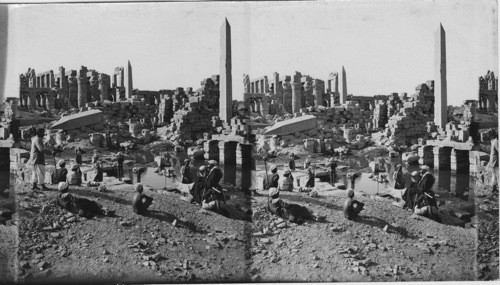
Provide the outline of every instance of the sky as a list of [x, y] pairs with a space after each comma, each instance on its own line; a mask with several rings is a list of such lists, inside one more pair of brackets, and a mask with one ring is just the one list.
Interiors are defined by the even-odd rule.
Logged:
[[110, 75], [116, 66], [126, 66], [129, 59], [133, 67], [134, 88], [145, 90], [173, 89], [177, 87], [193, 87], [196, 91], [203, 79], [219, 73], [220, 59], [220, 29], [225, 17], [230, 22], [232, 33], [233, 99], [243, 99], [242, 74], [249, 74], [251, 79], [278, 72], [282, 75], [292, 75], [296, 71], [327, 81], [328, 73], [341, 71], [343, 65], [347, 74], [347, 89], [349, 94], [366, 96], [396, 92], [414, 93], [417, 85], [434, 78], [435, 34], [441, 22], [446, 32], [448, 97], [448, 104], [459, 105], [466, 99], [478, 99], [478, 77], [491, 70], [498, 74], [498, 19], [496, 2], [491, 0], [461, 1], [352, 1], [278, 2], [139, 3], [10, 5], [9, 10], [5, 97], [18, 97], [19, 74], [26, 72], [29, 67], [41, 72], [52, 70], [57, 73], [59, 65], [69, 69], [77, 69], [82, 65]]

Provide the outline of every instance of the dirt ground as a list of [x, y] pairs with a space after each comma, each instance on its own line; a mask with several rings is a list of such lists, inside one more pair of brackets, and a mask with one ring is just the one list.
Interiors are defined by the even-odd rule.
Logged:
[[[50, 185], [51, 191], [32, 193], [29, 183], [17, 180], [16, 189], [19, 214], [19, 244], [16, 248], [16, 226], [0, 226], [1, 260], [9, 260], [8, 271], [0, 272], [0, 279], [25, 281], [110, 280], [121, 282], [144, 281], [149, 282], [325, 281], [487, 280], [498, 279], [498, 195], [490, 195], [487, 186], [480, 189], [476, 200], [479, 230], [473, 227], [465, 228], [437, 223], [426, 218], [413, 216], [410, 212], [394, 206], [384, 199], [358, 192], [355, 197], [366, 204], [359, 218], [353, 221], [344, 219], [341, 207], [345, 198], [345, 191], [320, 191], [320, 195], [314, 198], [300, 192], [282, 192], [281, 198], [287, 202], [299, 204], [326, 218], [322, 223], [311, 220], [299, 225], [284, 221], [266, 211], [267, 192], [259, 190], [257, 195], [247, 196], [227, 184], [231, 198], [228, 203], [235, 219], [227, 218], [184, 201], [179, 194], [146, 188], [145, 193], [155, 199], [149, 214], [143, 217], [132, 212], [133, 185], [123, 183], [112, 177], [105, 177], [106, 192], [99, 192], [93, 187], [71, 187], [69, 193], [94, 200], [105, 207], [117, 211], [114, 217], [104, 216], [86, 220], [58, 207], [54, 202], [58, 192], [55, 185]], [[13, 264], [16, 249], [18, 253], [17, 264]], [[84, 157], [84, 162], [91, 158], [88, 152]], [[61, 157], [70, 156], [72, 152], [68, 151]]]

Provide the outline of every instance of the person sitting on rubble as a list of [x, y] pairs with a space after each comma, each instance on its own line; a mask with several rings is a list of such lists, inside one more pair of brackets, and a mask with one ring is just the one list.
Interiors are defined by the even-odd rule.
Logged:
[[436, 221], [440, 223], [443, 222], [439, 214], [438, 209], [437, 201], [436, 201], [434, 193], [426, 192], [419, 192], [415, 202], [414, 209], [414, 214], [421, 215]]
[[143, 188], [142, 184], [136, 184], [135, 189], [136, 192], [134, 196], [132, 201], [132, 205], [134, 213], [141, 215], [146, 213], [149, 206], [152, 204], [153, 198], [144, 194], [143, 193]]
[[291, 171], [295, 171], [295, 157], [294, 153], [291, 153], [289, 157], [289, 168]]
[[104, 208], [96, 202], [88, 199], [82, 198], [78, 198], [69, 193], [69, 184], [66, 182], [59, 182], [58, 187], [59, 193], [57, 197], [56, 203], [63, 208], [82, 217], [90, 219], [98, 215], [103, 215], [110, 216], [114, 215], [114, 211], [109, 211], [105, 208]]
[[77, 147], [75, 150], [75, 160], [77, 164], [82, 165], [82, 154], [85, 153], [80, 147]]
[[181, 183], [185, 184], [189, 184], [192, 183], [191, 170], [190, 164], [190, 160], [188, 159], [187, 158], [184, 162], [184, 164], [181, 168], [180, 171], [182, 179], [181, 178]]
[[82, 173], [78, 164], [73, 164], [72, 163], [71, 168], [69, 172], [68, 171], [67, 180], [70, 186], [71, 185], [81, 186], [82, 182]]
[[357, 217], [362, 210], [365, 204], [354, 199], [354, 190], [350, 189], [349, 189], [347, 193], [348, 198], [345, 201], [343, 206], [343, 210], [345, 218], [349, 220], [352, 220]]
[[58, 163], [58, 167], [59, 167], [54, 173], [52, 180], [54, 184], [56, 184], [60, 182], [65, 182], [67, 181], [67, 177], [68, 171], [66, 168], [66, 164], [64, 160], [59, 160]]
[[312, 163], [312, 159], [311, 155], [308, 155], [305, 161], [304, 162], [304, 169], [308, 169], [308, 168], [311, 164]]
[[293, 204], [289, 204], [285, 202], [279, 198], [279, 188], [271, 188], [269, 191], [269, 196], [270, 200], [268, 202], [268, 207], [271, 212], [281, 218], [286, 219], [294, 223], [302, 223], [306, 219], [310, 218], [310, 213], [306, 208], [299, 205]]
[[279, 184], [279, 175], [277, 172], [278, 168], [274, 165], [273, 164], [270, 168], [271, 175], [270, 173], [264, 180], [264, 189], [267, 190], [271, 188], [278, 188]]
[[431, 189], [433, 186], [435, 182], [435, 177], [430, 173], [429, 168], [427, 165], [421, 165], [420, 168], [420, 179], [417, 185], [417, 188], [420, 194], [421, 193], [425, 192], [434, 195], [433, 191]]
[[411, 182], [404, 194], [403, 193], [402, 197], [405, 202], [404, 207], [403, 205], [404, 210], [405, 208], [413, 210], [414, 208], [415, 202], [418, 195], [418, 191], [417, 186], [420, 179], [420, 176], [418, 171], [413, 171], [411, 174]]
[[208, 169], [208, 173], [206, 177], [206, 188], [209, 188], [214, 187], [222, 191], [222, 187], [219, 184], [219, 183], [223, 176], [223, 174], [222, 170], [218, 167], [218, 163], [214, 160], [210, 160], [208, 163], [209, 165]]
[[398, 164], [396, 168], [396, 170], [393, 175], [394, 185], [394, 189], [401, 189], [405, 188], [406, 183], [402, 169], [402, 165], [400, 164]]
[[283, 175], [284, 177], [279, 188], [279, 189], [283, 191], [287, 191], [291, 192], [293, 191], [293, 187], [294, 179], [290, 170], [291, 169], [287, 169], [284, 173]]
[[193, 203], [201, 205], [202, 203], [203, 191], [205, 190], [206, 182], [206, 170], [207, 170], [206, 166], [202, 165], [198, 170], [198, 172], [196, 180], [193, 185], [194, 186], [190, 189], [190, 193], [192, 197], [191, 203]]
[[315, 175], [314, 164], [313, 166], [312, 164], [308, 166], [307, 171], [308, 179], [305, 186], [308, 190], [313, 190], [310, 188], [314, 188], [315, 186]]

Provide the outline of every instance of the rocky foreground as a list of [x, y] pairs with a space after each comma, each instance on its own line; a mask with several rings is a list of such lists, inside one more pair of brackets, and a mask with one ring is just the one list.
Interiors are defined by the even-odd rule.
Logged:
[[[19, 239], [17, 277], [19, 281], [52, 281], [73, 279], [80, 280], [158, 281], [192, 282], [201, 281], [375, 281], [414, 280], [470, 280], [498, 278], [498, 235], [486, 234], [479, 226], [479, 241], [488, 241], [477, 246], [477, 230], [435, 223], [425, 218], [412, 216], [409, 212], [367, 195], [357, 195], [359, 199], [368, 205], [357, 220], [349, 221], [343, 218], [341, 208], [345, 193], [341, 190], [331, 195], [312, 198], [302, 193], [283, 193], [282, 198], [288, 202], [300, 204], [321, 215], [327, 216], [324, 222], [309, 221], [301, 225], [292, 224], [273, 216], [266, 209], [267, 195], [245, 196], [232, 189], [230, 204], [235, 212], [243, 213], [236, 219], [229, 219], [214, 213], [205, 211], [180, 199], [179, 194], [147, 190], [147, 194], [156, 198], [149, 216], [138, 216], [131, 211], [132, 185], [123, 184], [113, 178], [106, 178], [107, 192], [99, 192], [89, 187], [72, 187], [70, 192], [79, 196], [94, 199], [107, 208], [116, 210], [116, 217], [100, 217], [89, 220], [71, 214], [55, 205], [56, 190], [33, 194], [24, 183], [17, 183], [19, 211]], [[2, 227], [2, 239], [5, 235], [6, 227]]]

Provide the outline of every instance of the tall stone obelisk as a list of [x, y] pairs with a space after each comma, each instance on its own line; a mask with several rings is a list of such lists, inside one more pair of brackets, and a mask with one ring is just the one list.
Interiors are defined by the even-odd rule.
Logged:
[[341, 81], [342, 81], [341, 84], [340, 101], [341, 104], [345, 104], [347, 99], [347, 87], [346, 72], [344, 66], [342, 66]]
[[232, 117], [232, 71], [231, 48], [231, 27], [226, 18], [223, 23], [221, 27], [221, 36], [220, 34], [221, 43], [220, 52], [221, 50], [220, 61], [220, 70], [219, 89], [220, 93], [219, 102], [219, 118], [229, 125]]
[[132, 69], [130, 61], [128, 61], [127, 72], [126, 76], [127, 80], [126, 93], [126, 98], [129, 99], [132, 97], [133, 91], [133, 84]]
[[437, 31], [436, 31], [435, 54], [435, 71], [434, 94], [435, 99], [434, 108], [434, 121], [437, 127], [441, 127], [444, 131], [447, 121], [447, 99], [446, 58], [446, 46], [445, 31], [441, 23]]

